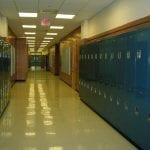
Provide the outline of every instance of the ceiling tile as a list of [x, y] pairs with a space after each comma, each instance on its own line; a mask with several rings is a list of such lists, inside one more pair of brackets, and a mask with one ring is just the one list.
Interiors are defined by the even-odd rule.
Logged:
[[38, 0], [14, 0], [14, 1], [16, 4], [18, 11], [23, 12], [37, 12], [38, 10]]
[[[8, 23], [13, 32], [19, 37], [25, 36], [24, 33], [26, 31], [35, 31], [37, 35], [35, 35], [37, 43], [37, 47], [38, 47], [40, 43], [41, 43], [47, 32], [56, 32], [59, 34], [56, 36], [52, 36], [55, 38], [51, 41], [50, 45], [52, 45], [59, 41], [62, 38], [72, 31], [76, 28], [79, 27], [82, 21], [90, 18], [114, 1], [115, 0], [62, 0], [0, 0], [0, 13], [8, 18]], [[48, 27], [50, 26], [41, 26], [41, 20], [43, 19], [46, 18], [50, 20], [50, 24], [53, 25], [63, 25], [64, 29], [60, 31], [61, 30], [53, 30]], [[38, 17], [36, 18], [19, 18], [18, 13], [18, 11], [38, 12]], [[75, 18], [71, 20], [57, 19], [55, 17], [58, 12], [61, 13], [67, 13], [76, 14]], [[22, 26], [24, 24], [29, 25], [33, 24], [37, 25], [37, 29], [23, 29]]]

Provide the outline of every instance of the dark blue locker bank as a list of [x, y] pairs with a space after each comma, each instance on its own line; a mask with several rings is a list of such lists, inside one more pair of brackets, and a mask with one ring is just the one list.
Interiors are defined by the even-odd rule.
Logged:
[[5, 109], [9, 101], [10, 95], [10, 85], [11, 79], [10, 81], [11, 72], [10, 74], [11, 64], [11, 53], [10, 49], [11, 51], [11, 47], [8, 43], [4, 42], [1, 38], [0, 41], [0, 116], [1, 116]]
[[[145, 27], [118, 35], [102, 39], [96, 42], [91, 43], [87, 44], [81, 46], [80, 57], [80, 79], [79, 94], [82, 100], [101, 116], [108, 121], [108, 122], [139, 147], [145, 150], [150, 150], [150, 141], [149, 143], [150, 135], [150, 27]], [[87, 56], [87, 62], [85, 60]]]

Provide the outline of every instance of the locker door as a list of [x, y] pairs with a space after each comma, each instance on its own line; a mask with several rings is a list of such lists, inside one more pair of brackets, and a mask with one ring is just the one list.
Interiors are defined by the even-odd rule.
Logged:
[[[149, 48], [150, 50], [150, 41], [149, 37], [150, 33], [150, 28], [145, 28], [136, 31], [136, 74], [136, 89], [135, 100], [136, 102], [134, 106], [134, 112], [135, 114], [134, 119], [137, 123], [138, 124], [135, 129], [137, 131], [137, 135], [135, 134], [136, 139], [138, 144], [146, 148], [146, 147], [150, 148], [150, 145], [148, 140], [146, 140], [150, 138], [150, 135], [148, 134], [150, 131], [149, 121], [150, 115], [150, 103], [149, 99], [150, 95], [149, 93], [150, 85], [150, 68], [149, 63], [150, 53]], [[142, 139], [142, 140], [139, 139], [143, 138]]]
[[149, 92], [148, 89], [150, 89], [150, 65], [149, 61], [150, 55], [150, 42], [149, 38], [150, 32], [150, 28], [146, 28], [136, 32], [136, 55], [135, 53], [136, 57], [136, 89], [137, 89], [139, 94], [142, 93], [140, 94], [147, 92], [145, 91]]
[[99, 42], [99, 46], [98, 59], [98, 67], [99, 65], [98, 70], [98, 74], [99, 82], [102, 83], [103, 83], [104, 76], [103, 78], [104, 75], [103, 73], [104, 71], [104, 69], [103, 64], [104, 66], [103, 61], [103, 50], [102, 43], [104, 42], [100, 41]]
[[96, 80], [97, 82], [98, 78], [98, 53], [99, 49], [98, 51], [99, 47], [97, 40], [96, 42], [95, 42], [90, 46], [92, 46], [93, 56], [93, 63], [94, 73], [93, 71], [94, 75], [93, 73], [94, 80]]
[[84, 47], [83, 44], [80, 48], [80, 56], [79, 69], [80, 67], [79, 72], [79, 94], [81, 99], [83, 99], [83, 88], [82, 84], [84, 76], [84, 69], [83, 56], [82, 58], [83, 55]]
[[127, 46], [125, 64], [125, 87], [127, 91], [133, 91], [135, 88], [135, 39], [136, 37], [135, 32], [129, 32], [127, 35]]

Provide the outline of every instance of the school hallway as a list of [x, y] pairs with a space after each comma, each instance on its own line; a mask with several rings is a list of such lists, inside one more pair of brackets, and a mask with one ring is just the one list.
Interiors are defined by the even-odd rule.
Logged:
[[17, 82], [13, 87], [11, 91], [11, 99], [9, 104], [7, 108], [0, 121], [0, 150], [136, 150], [136, 148], [131, 144], [122, 136], [102, 119], [86, 105], [79, 99], [78, 93], [57, 77], [48, 72], [44, 71], [30, 71], [26, 82]]

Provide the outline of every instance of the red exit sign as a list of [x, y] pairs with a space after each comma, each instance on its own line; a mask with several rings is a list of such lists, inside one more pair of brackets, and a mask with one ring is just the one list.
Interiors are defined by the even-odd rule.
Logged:
[[41, 25], [44, 26], [49, 26], [50, 24], [50, 23], [49, 19], [42, 19], [41, 21]]

